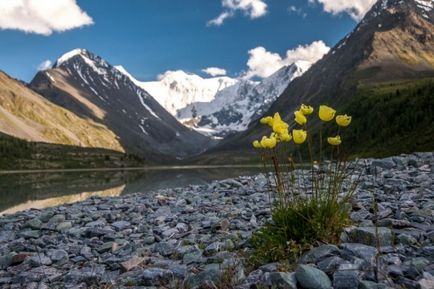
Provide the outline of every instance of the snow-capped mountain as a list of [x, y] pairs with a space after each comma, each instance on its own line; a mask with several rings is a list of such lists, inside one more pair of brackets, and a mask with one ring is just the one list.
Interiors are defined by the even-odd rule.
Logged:
[[264, 79], [260, 82], [254, 82], [250, 80], [243, 80], [232, 86], [222, 90], [217, 93], [214, 100], [208, 103], [201, 102], [193, 103], [183, 109], [178, 110], [177, 117], [181, 122], [194, 128], [203, 134], [218, 137], [223, 137], [234, 132], [245, 130], [251, 122], [259, 118], [267, 110], [293, 79], [300, 76], [310, 67], [311, 63], [303, 61], [300, 61], [288, 66], [283, 67], [272, 75]]
[[194, 74], [189, 74], [181, 70], [175, 71], [168, 71], [161, 75], [159, 75], [157, 81], [145, 82], [138, 81], [121, 66], [116, 66], [117, 69], [129, 77], [134, 83], [148, 92], [168, 111], [173, 115], [176, 115], [177, 111], [192, 103], [199, 102], [209, 102], [213, 100], [217, 92], [222, 90], [237, 83], [238, 80], [226, 77], [203, 78]]
[[113, 131], [118, 137], [120, 142], [127, 152], [132, 152], [147, 155], [158, 153], [180, 156], [199, 152], [205, 148], [209, 140], [203, 136], [181, 124], [159, 104], [156, 100], [117, 69], [100, 57], [84, 49], [76, 49], [65, 54], [57, 60], [52, 69], [39, 72], [31, 82], [31, 88], [55, 103], [83, 117], [105, 125]]
[[227, 77], [217, 77], [205, 79], [197, 75], [186, 73], [182, 71], [170, 71], [160, 76], [159, 81], [149, 82], [140, 82], [120, 66], [115, 67], [121, 72], [129, 77], [137, 85], [141, 87], [153, 96], [164, 107], [183, 124], [194, 129], [207, 136], [222, 137], [233, 132], [245, 130], [250, 122], [260, 116], [276, 99], [293, 79], [301, 75], [310, 67], [311, 63], [303, 61], [299, 61], [289, 66], [284, 67], [269, 77], [264, 79], [260, 82], [243, 79], [234, 79]]

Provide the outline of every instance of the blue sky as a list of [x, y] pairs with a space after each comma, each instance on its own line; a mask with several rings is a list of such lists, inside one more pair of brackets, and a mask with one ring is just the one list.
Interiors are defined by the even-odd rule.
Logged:
[[[268, 51], [279, 54], [284, 58], [287, 50], [295, 48], [299, 45], [308, 45], [315, 41], [321, 40], [328, 46], [332, 46], [353, 29], [357, 22], [349, 14], [327, 11], [325, 4], [307, 2], [328, 0], [254, 0], [267, 4], [266, 14], [252, 19], [251, 10], [234, 9], [222, 7], [222, 0], [79, 0], [75, 3], [91, 18], [93, 24], [61, 32], [53, 31], [49, 36], [15, 29], [0, 29], [0, 69], [12, 76], [29, 82], [37, 71], [39, 64], [45, 60], [54, 61], [64, 53], [75, 48], [85, 48], [101, 56], [114, 65], [122, 65], [139, 80], [154, 80], [157, 75], [169, 70], [180, 69], [205, 76], [201, 70], [208, 67], [217, 67], [224, 68], [230, 76], [236, 76], [248, 70], [249, 50], [261, 46]], [[210, 21], [226, 11], [233, 15], [218, 26], [206, 25]], [[64, 0], [64, 2], [76, 2], [73, 0]]]

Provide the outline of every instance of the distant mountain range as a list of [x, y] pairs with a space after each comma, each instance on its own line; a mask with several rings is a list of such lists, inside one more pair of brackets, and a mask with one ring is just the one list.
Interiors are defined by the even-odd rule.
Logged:
[[237, 79], [226, 77], [203, 78], [194, 74], [189, 74], [183, 71], [170, 71], [160, 76], [158, 81], [142, 82], [136, 79], [120, 65], [116, 68], [129, 77], [136, 84], [151, 94], [160, 104], [183, 124], [196, 130], [204, 135], [221, 138], [229, 134], [247, 129], [248, 124], [259, 117], [276, 99], [293, 79], [303, 74], [313, 64], [306, 61], [299, 61], [291, 65], [284, 67], [272, 75], [259, 82], [241, 78]]

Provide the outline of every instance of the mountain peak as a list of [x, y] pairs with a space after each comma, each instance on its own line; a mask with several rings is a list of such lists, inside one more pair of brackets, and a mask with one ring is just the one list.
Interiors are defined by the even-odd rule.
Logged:
[[71, 62], [79, 58], [80, 58], [89, 65], [91, 66], [95, 66], [95, 64], [100, 65], [98, 66], [108, 67], [108, 65], [106, 61], [102, 58], [86, 49], [80, 48], [76, 48], [64, 54], [60, 57], [58, 58], [53, 67], [53, 68], [57, 68], [61, 66], [66, 65]]

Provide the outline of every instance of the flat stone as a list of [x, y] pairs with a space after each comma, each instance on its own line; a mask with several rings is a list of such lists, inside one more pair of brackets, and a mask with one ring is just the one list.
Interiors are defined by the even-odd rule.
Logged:
[[322, 245], [322, 246], [315, 248], [311, 250], [301, 257], [299, 263], [305, 264], [308, 263], [317, 263], [328, 257], [333, 256], [338, 256], [339, 254], [339, 249], [337, 246], [331, 245]]
[[56, 227], [55, 230], [60, 232], [63, 231], [69, 230], [73, 226], [72, 223], [73, 222], [67, 221], [59, 223]]
[[359, 285], [358, 272], [356, 271], [338, 271], [333, 274], [333, 288], [336, 289], [358, 289]]
[[117, 231], [121, 231], [131, 226], [131, 223], [126, 221], [119, 221], [117, 222], [111, 224], [111, 225], [116, 228]]
[[34, 230], [38, 230], [41, 229], [42, 225], [43, 225], [42, 221], [36, 218], [34, 218], [26, 222], [25, 227], [28, 227]]
[[377, 283], [370, 281], [362, 280], [364, 281], [360, 281], [359, 288], [360, 289], [386, 289], [386, 285], [384, 284]]
[[186, 283], [188, 284], [189, 288], [193, 289], [206, 288], [208, 281], [210, 281], [214, 283], [218, 283], [221, 279], [222, 275], [221, 271], [216, 269], [208, 269], [197, 274], [189, 277], [187, 278]]
[[41, 234], [42, 233], [38, 230], [26, 230], [18, 233], [18, 236], [22, 237], [26, 239], [36, 239], [40, 238]]
[[350, 236], [351, 240], [355, 243], [359, 243], [371, 246], [377, 246], [377, 241], [379, 246], [391, 246], [393, 238], [392, 237], [392, 232], [389, 228], [379, 227], [378, 228], [372, 227], [357, 227], [350, 231]]
[[162, 256], [165, 257], [169, 256], [173, 254], [175, 250], [174, 246], [167, 242], [162, 242], [158, 243], [155, 243], [153, 249], [154, 251], [158, 253]]
[[144, 262], [144, 258], [139, 257], [135, 256], [130, 259], [126, 261], [121, 263], [120, 266], [122, 271], [125, 272], [129, 271], [136, 268], [137, 267]]
[[355, 256], [362, 259], [366, 261], [370, 264], [373, 264], [375, 260], [375, 256], [377, 255], [377, 249], [373, 247], [362, 244], [354, 243], [345, 243], [341, 244], [342, 249], [351, 255]]
[[298, 282], [303, 288], [308, 289], [331, 289], [332, 284], [328, 276], [322, 271], [314, 267], [306, 265], [299, 265], [295, 273], [296, 278]]
[[272, 287], [270, 288], [283, 289], [297, 289], [297, 280], [295, 276], [295, 273], [281, 272], [273, 272], [269, 273], [266, 273], [265, 278], [264, 276], [265, 281], [265, 285]]
[[219, 242], [215, 242], [210, 244], [205, 248], [204, 253], [206, 256], [210, 256], [215, 254], [220, 251], [221, 243]]
[[49, 219], [48, 223], [55, 224], [60, 223], [65, 221], [66, 219], [65, 215], [61, 214], [56, 214], [58, 215], [55, 215]]
[[175, 278], [172, 272], [168, 270], [159, 268], [148, 268], [150, 269], [145, 269], [142, 274], [143, 282], [145, 286], [160, 286], [164, 285], [168, 283]]
[[53, 250], [51, 254], [51, 260], [55, 262], [60, 262], [69, 260], [68, 259], [68, 253], [64, 250]]

